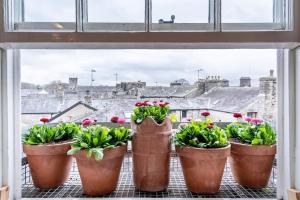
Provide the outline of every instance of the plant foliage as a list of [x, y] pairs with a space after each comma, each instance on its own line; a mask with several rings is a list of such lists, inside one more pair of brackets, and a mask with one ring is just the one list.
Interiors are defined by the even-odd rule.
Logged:
[[[139, 124], [142, 123], [143, 120], [148, 117], [152, 117], [158, 124], [164, 123], [163, 122], [167, 116], [170, 110], [170, 109], [168, 105], [170, 104], [167, 102], [159, 101], [161, 102], [152, 101], [154, 102], [145, 101], [144, 102], [140, 102], [136, 103], [136, 106], [133, 111], [132, 119], [135, 123]], [[170, 118], [172, 122], [175, 122], [176, 120], [176, 116], [174, 115], [170, 115]]]
[[94, 156], [96, 160], [101, 160], [103, 157], [103, 150], [107, 148], [113, 148], [127, 143], [127, 141], [131, 139], [131, 133], [128, 129], [124, 127], [112, 128], [111, 129], [97, 125], [91, 125], [93, 126], [89, 126], [83, 130], [81, 134], [77, 135], [72, 145], [72, 149], [68, 151], [68, 155], [73, 155], [79, 151], [83, 149], [86, 150], [87, 156], [88, 157]]
[[39, 125], [35, 125], [28, 130], [23, 139], [23, 143], [25, 144], [36, 145], [50, 143], [55, 143], [64, 141], [69, 140], [71, 139], [81, 131], [81, 127], [78, 125], [74, 123], [62, 123], [55, 126], [51, 126], [47, 124]]
[[274, 130], [269, 124], [265, 122], [261, 123], [255, 123], [247, 122], [243, 123], [235, 122], [230, 124], [225, 128], [227, 135], [233, 138], [235, 138], [239, 140], [244, 143], [255, 145], [271, 145], [276, 143], [276, 134]]
[[211, 120], [209, 119], [208, 119], [204, 121], [193, 121], [187, 125], [182, 127], [183, 126], [179, 127], [179, 130], [176, 134], [173, 140], [175, 144], [175, 145], [181, 146], [189, 146], [199, 148], [218, 148], [227, 146], [229, 144], [225, 131], [219, 127], [213, 124]]

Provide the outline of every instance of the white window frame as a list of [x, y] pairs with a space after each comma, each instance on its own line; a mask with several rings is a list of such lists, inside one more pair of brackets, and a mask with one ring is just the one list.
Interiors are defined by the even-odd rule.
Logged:
[[6, 7], [11, 8], [7, 13], [9, 19], [8, 23], [7, 30], [19, 32], [30, 32], [32, 31], [37, 32], [41, 31], [42, 32], [192, 32], [190, 31], [197, 32], [209, 31], [213, 32], [248, 31], [275, 31], [292, 30], [293, 27], [292, 22], [292, 6], [293, 0], [272, 0], [275, 2], [273, 7], [274, 19], [274, 23], [222, 23], [221, 14], [222, 0], [209, 0], [209, 10], [208, 23], [180, 23], [166, 24], [152, 23], [152, 0], [141, 0], [145, 2], [145, 16], [144, 23], [112, 23], [92, 22], [88, 22], [88, 0], [75, 0], [76, 8], [76, 22], [24, 22], [23, 6], [22, 3], [25, 0], [5, 0], [6, 4]]
[[151, 16], [152, 10], [152, 0], [149, 0], [149, 6], [150, 10], [149, 21], [150, 31], [153, 32], [165, 32], [172, 31], [176, 32], [185, 31], [220, 31], [220, 26], [216, 26], [221, 22], [219, 21], [220, 17], [219, 15], [220, 11], [221, 0], [208, 0], [209, 2], [209, 10], [208, 23], [168, 23], [160, 24], [157, 22], [153, 23], [152, 20], [152, 14]]
[[286, 16], [288, 5], [290, 5], [290, 0], [273, 0], [274, 4], [273, 9], [273, 20], [275, 20], [271, 23], [222, 23], [221, 26], [221, 30], [224, 31], [261, 31], [280, 30], [288, 30], [289, 26], [287, 26], [288, 22], [286, 19]]
[[[6, 184], [10, 186], [10, 199], [21, 199], [21, 151], [21, 145], [17, 141], [21, 141], [20, 118], [20, 102], [21, 98], [20, 91], [20, 55], [19, 50], [2, 50], [2, 63], [0, 74], [1, 91], [0, 106], [1, 111], [0, 119], [2, 136], [0, 146], [2, 160], [5, 160], [0, 167], [0, 175], [2, 175], [2, 184]], [[295, 71], [300, 76], [300, 58], [298, 58], [298, 68], [296, 68], [295, 62], [295, 50], [281, 49], [278, 52], [278, 136], [278, 164], [277, 199], [287, 199], [286, 188], [293, 187], [293, 178], [295, 175], [295, 171], [300, 163], [300, 158], [298, 154], [298, 163], [295, 159], [295, 137], [300, 143], [300, 137], [296, 138], [295, 134], [296, 130], [300, 130], [295, 121], [296, 117], [295, 108], [300, 108], [296, 102], [296, 91], [300, 92], [300, 82], [296, 80]], [[117, 49], [121, 46], [117, 45], [112, 47]], [[186, 46], [194, 49], [192, 44]], [[136, 46], [132, 44], [132, 50]], [[169, 48], [175, 48], [171, 44]], [[298, 53], [300, 57], [300, 48]]]

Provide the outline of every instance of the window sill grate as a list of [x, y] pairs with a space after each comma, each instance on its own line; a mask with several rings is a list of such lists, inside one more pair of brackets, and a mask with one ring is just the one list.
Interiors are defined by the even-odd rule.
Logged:
[[[109, 195], [103, 196], [106, 198], [276, 198], [276, 166], [275, 162], [274, 165], [268, 187], [259, 190], [246, 188], [238, 185], [234, 180], [231, 174], [229, 164], [226, 164], [220, 190], [219, 193], [212, 195], [193, 194], [187, 190], [185, 184], [180, 164], [178, 157], [174, 154], [171, 159], [170, 183], [167, 190], [160, 192], [155, 192], [153, 193], [136, 190], [133, 184], [132, 171], [131, 173], [132, 159], [129, 153], [124, 160], [118, 184], [117, 190]], [[74, 162], [69, 180], [64, 185], [54, 189], [38, 189], [33, 186], [28, 165], [24, 163], [22, 168], [23, 172], [22, 177], [22, 198], [84, 198], [89, 196], [82, 194], [82, 188], [79, 175], [77, 170], [76, 163]]]

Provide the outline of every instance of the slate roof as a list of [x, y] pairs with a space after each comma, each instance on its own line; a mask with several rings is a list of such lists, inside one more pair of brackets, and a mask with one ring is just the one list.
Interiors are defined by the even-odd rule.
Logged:
[[[147, 94], [147, 96], [155, 98], [155, 96], [161, 95], [161, 97], [156, 99], [165, 99], [171, 103], [171, 109], [210, 109], [221, 110], [229, 112], [238, 112], [249, 105], [257, 99], [259, 92], [259, 87], [227, 87], [213, 88], [208, 92], [199, 96], [198, 91], [192, 85], [187, 87], [146, 87], [142, 94]], [[72, 106], [83, 99], [77, 95], [69, 96], [62, 102], [55, 96], [47, 95], [49, 96], [34, 97], [30, 96], [26, 97], [22, 97], [22, 113], [58, 113]], [[138, 100], [135, 98], [123, 98], [121, 97], [117, 99], [92, 99], [92, 107], [96, 108], [95, 115], [102, 117], [104, 114], [109, 112], [110, 115], [122, 115], [126, 112], [131, 112], [135, 104]], [[166, 98], [173, 95], [179, 97], [187, 96], [187, 98]], [[196, 97], [189, 97], [189, 93]]]

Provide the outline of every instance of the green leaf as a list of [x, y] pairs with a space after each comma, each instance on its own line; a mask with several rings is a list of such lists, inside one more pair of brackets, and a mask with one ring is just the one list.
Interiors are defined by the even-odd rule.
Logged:
[[170, 117], [172, 123], [175, 123], [177, 121], [177, 117], [176, 114], [171, 114]]
[[80, 145], [82, 148], [88, 148], [88, 144], [84, 143], [86, 142], [81, 142]]
[[74, 147], [68, 151], [67, 154], [68, 155], [73, 155], [77, 153], [77, 152], [81, 150], [81, 147]]
[[91, 150], [96, 160], [101, 160], [103, 158], [104, 154], [103, 153], [103, 149], [101, 148], [92, 148]]

